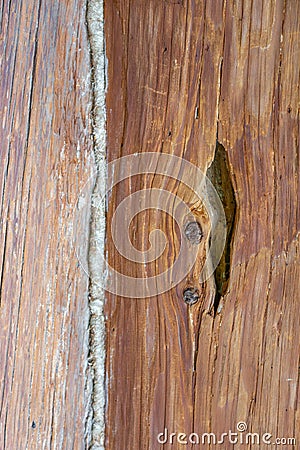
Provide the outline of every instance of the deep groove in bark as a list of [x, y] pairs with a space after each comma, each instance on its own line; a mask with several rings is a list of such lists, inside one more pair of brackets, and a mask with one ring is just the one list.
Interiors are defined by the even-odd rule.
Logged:
[[220, 198], [224, 209], [226, 220], [227, 230], [225, 247], [220, 261], [214, 273], [216, 285], [216, 293], [214, 303], [214, 312], [217, 313], [220, 301], [225, 294], [228, 288], [230, 273], [231, 250], [236, 214], [236, 201], [230, 173], [227, 154], [223, 146], [217, 141], [216, 144], [214, 159], [207, 171], [207, 177], [210, 179]]

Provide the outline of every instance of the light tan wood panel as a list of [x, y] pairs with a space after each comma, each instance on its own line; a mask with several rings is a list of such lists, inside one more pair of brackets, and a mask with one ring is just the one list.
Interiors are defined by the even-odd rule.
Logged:
[[3, 1], [0, 8], [1, 32], [1, 123], [0, 132], [1, 152], [0, 180], [1, 206], [0, 264], [1, 282], [0, 349], [1, 410], [0, 449], [80, 449], [86, 446], [85, 428], [90, 398], [86, 392], [86, 374], [88, 347], [88, 279], [78, 264], [72, 240], [87, 253], [89, 226], [89, 216], [77, 214], [75, 222], [73, 213], [81, 189], [90, 175], [93, 165], [89, 118], [90, 106], [90, 62], [85, 21], [85, 2], [77, 1]]

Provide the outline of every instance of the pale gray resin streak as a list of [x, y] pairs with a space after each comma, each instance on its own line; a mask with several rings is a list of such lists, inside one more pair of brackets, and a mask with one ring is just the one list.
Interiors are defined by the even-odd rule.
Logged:
[[106, 138], [105, 125], [106, 118], [105, 101], [105, 87], [106, 82], [105, 69], [106, 65], [104, 35], [103, 0], [88, 0], [87, 22], [91, 52], [93, 103], [93, 126], [95, 159], [98, 172], [92, 200], [91, 221], [89, 256], [90, 290], [90, 359], [93, 375], [91, 427], [90, 436], [90, 449], [95, 450], [104, 449], [104, 434], [105, 426], [104, 422], [105, 406], [105, 325], [103, 308], [104, 302], [103, 279], [103, 265], [99, 253], [104, 254], [105, 224], [105, 204], [100, 202], [99, 192], [105, 189], [105, 168]]

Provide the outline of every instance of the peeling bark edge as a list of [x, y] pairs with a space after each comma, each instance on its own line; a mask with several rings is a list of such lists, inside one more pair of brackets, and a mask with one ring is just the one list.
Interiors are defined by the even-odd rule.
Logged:
[[87, 24], [90, 49], [91, 69], [92, 115], [93, 145], [97, 172], [91, 205], [91, 215], [89, 249], [88, 257], [90, 278], [89, 295], [90, 319], [89, 323], [90, 343], [89, 361], [92, 369], [92, 393], [91, 397], [92, 409], [90, 413], [91, 430], [88, 448], [95, 450], [104, 449], [105, 435], [105, 405], [106, 401], [105, 378], [105, 360], [106, 356], [105, 345], [105, 332], [104, 303], [105, 295], [101, 281], [103, 274], [103, 268], [99, 252], [104, 255], [105, 235], [105, 202], [100, 202], [100, 191], [105, 190], [106, 178], [106, 118], [105, 95], [106, 80], [105, 71], [106, 66], [104, 32], [104, 23], [103, 0], [87, 0]]

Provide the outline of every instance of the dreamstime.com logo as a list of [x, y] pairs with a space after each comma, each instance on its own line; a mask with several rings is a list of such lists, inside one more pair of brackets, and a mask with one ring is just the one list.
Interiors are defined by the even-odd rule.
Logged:
[[[205, 282], [214, 272], [219, 262], [223, 252], [226, 240], [226, 219], [223, 207], [220, 199], [210, 180], [194, 165], [186, 160], [173, 155], [154, 153], [139, 153], [123, 157], [113, 161], [105, 166], [106, 175], [104, 183], [104, 176], [95, 174], [82, 191], [78, 199], [76, 210], [81, 210], [84, 198], [88, 198], [87, 192], [91, 192], [91, 184], [95, 185], [92, 206], [93, 217], [100, 221], [110, 200], [112, 190], [118, 184], [127, 181], [127, 187], [134, 177], [159, 176], [161, 180], [160, 187], [147, 188], [133, 191], [129, 188], [129, 193], [117, 206], [112, 216], [110, 226], [111, 236], [116, 249], [127, 261], [133, 262], [145, 266], [158, 260], [164, 252], [167, 244], [172, 245], [169, 241], [169, 237], [160, 229], [151, 230], [148, 237], [150, 246], [146, 251], [139, 250], [130, 238], [129, 229], [134, 218], [140, 213], [149, 209], [160, 210], [172, 217], [180, 231], [180, 250], [174, 262], [162, 272], [154, 276], [132, 277], [120, 272], [104, 258], [103, 243], [103, 231], [91, 230], [91, 245], [90, 250], [93, 254], [93, 264], [86, 262], [79, 249], [75, 247], [79, 261], [85, 271], [92, 279], [96, 283], [106, 290], [116, 295], [134, 298], [144, 298], [161, 294], [174, 287], [184, 279], [194, 266], [199, 248], [196, 242], [187, 238], [186, 228], [188, 223], [196, 220], [192, 212], [193, 206], [198, 205], [204, 210], [209, 220], [209, 229], [205, 237], [206, 247], [205, 251], [206, 257], [199, 275], [199, 282]], [[178, 193], [183, 185], [190, 194], [185, 201]], [[171, 193], [167, 188], [167, 179], [175, 181], [177, 187]]]
[[235, 431], [230, 430], [226, 432], [218, 434], [211, 432], [207, 432], [200, 434], [194, 432], [189, 434], [181, 432], [176, 433], [171, 431], [171, 434], [167, 428], [162, 432], [157, 435], [157, 442], [160, 444], [165, 444], [178, 445], [176, 444], [186, 445], [190, 444], [197, 445], [220, 445], [224, 444], [243, 445], [276, 445], [289, 446], [287, 445], [296, 446], [296, 439], [291, 437], [287, 438], [274, 438], [272, 434], [268, 432], [264, 433], [248, 432], [246, 423], [242, 421], [237, 423]]

